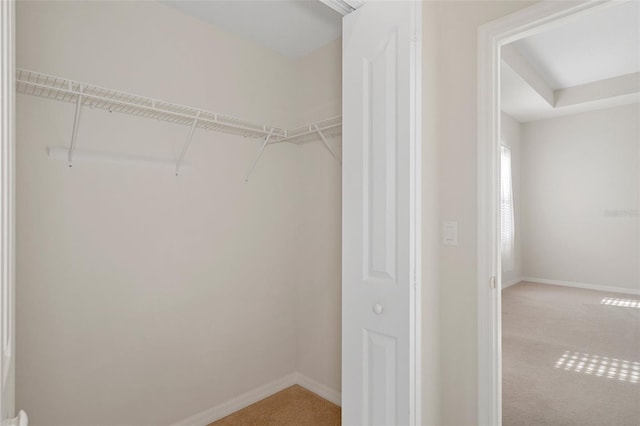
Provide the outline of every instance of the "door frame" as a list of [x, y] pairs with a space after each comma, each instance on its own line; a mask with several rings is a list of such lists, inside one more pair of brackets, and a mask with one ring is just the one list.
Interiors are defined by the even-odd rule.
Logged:
[[11, 0], [1, 0], [0, 5], [0, 127], [0, 320], [0, 420], [4, 425], [4, 420], [14, 416], [15, 402], [14, 369], [15, 361], [14, 351], [15, 339], [15, 234], [15, 59], [15, 2]]
[[500, 170], [500, 80], [501, 46], [518, 40], [565, 24], [586, 14], [601, 10], [620, 3], [614, 0], [571, 2], [545, 1], [478, 27], [478, 100], [477, 107], [478, 123], [477, 132], [477, 222], [478, 226], [477, 257], [478, 339], [478, 425], [502, 425], [502, 382], [501, 263], [499, 198]]

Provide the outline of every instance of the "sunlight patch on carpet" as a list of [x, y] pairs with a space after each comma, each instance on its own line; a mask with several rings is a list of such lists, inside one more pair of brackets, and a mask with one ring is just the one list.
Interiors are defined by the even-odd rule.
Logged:
[[555, 368], [585, 374], [636, 384], [640, 383], [640, 362], [631, 361], [577, 352], [565, 351], [555, 364]]
[[640, 300], [632, 299], [626, 299], [606, 297], [601, 300], [600, 303], [606, 305], [624, 307], [640, 308]]

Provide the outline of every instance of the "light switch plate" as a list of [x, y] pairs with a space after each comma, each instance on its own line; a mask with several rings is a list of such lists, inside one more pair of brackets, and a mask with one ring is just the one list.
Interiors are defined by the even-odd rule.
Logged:
[[443, 245], [450, 245], [454, 246], [458, 245], [458, 223], [454, 221], [443, 222]]

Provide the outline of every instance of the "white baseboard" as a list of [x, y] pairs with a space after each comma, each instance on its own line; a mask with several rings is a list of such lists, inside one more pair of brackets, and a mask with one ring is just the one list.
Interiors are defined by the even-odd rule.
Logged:
[[505, 283], [502, 283], [502, 288], [504, 291], [504, 289], [514, 285], [524, 280], [524, 279], [520, 277], [512, 280]]
[[553, 285], [570, 287], [593, 290], [626, 294], [633, 295], [640, 295], [640, 289], [632, 289], [620, 287], [612, 287], [600, 285], [589, 284], [570, 282], [566, 281], [554, 280], [540, 278], [530, 277], [522, 277], [521, 280], [536, 283]]
[[300, 373], [295, 373], [297, 378], [296, 383], [302, 387], [335, 404], [341, 407], [341, 393], [322, 384]]
[[204, 426], [229, 415], [248, 406], [268, 397], [289, 387], [297, 384], [337, 405], [341, 405], [341, 397], [340, 393], [308, 377], [296, 372], [294, 372], [236, 397], [226, 402], [198, 413], [174, 424], [171, 426]]
[[204, 426], [229, 415], [239, 410], [270, 396], [295, 384], [296, 385], [297, 373], [291, 373], [281, 378], [261, 386], [214, 407], [210, 408], [176, 423], [172, 426]]

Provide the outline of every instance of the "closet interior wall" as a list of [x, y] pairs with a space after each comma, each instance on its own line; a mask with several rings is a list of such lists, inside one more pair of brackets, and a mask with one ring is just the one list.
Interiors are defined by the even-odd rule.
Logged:
[[[197, 129], [185, 161], [189, 168], [177, 178], [172, 169], [120, 164], [75, 163], [73, 168], [47, 157], [46, 146], [69, 146], [75, 106], [36, 97], [17, 95], [17, 406], [28, 411], [31, 424], [121, 424], [154, 425], [176, 422], [296, 371], [339, 392], [340, 378], [340, 167], [320, 142], [299, 146], [283, 143], [268, 146], [248, 185], [243, 179], [260, 142]], [[340, 114], [340, 42], [335, 42], [299, 60], [289, 59], [156, 2], [77, 2], [19, 2], [17, 6], [17, 63], [19, 67], [288, 128]], [[176, 159], [189, 131], [186, 127], [84, 107], [78, 135], [78, 149]]]
[[[297, 361], [297, 371], [335, 390], [341, 390], [341, 231], [342, 215], [341, 166], [321, 143], [302, 144], [297, 158], [299, 171], [303, 184], [297, 206], [300, 216], [298, 220], [298, 245], [307, 251], [299, 264], [296, 307]], [[327, 117], [341, 115], [342, 59], [342, 40], [337, 40], [299, 61], [298, 75], [302, 78], [298, 101], [301, 113], [298, 118], [301, 124]], [[341, 154], [340, 137], [328, 141], [336, 153]]]

